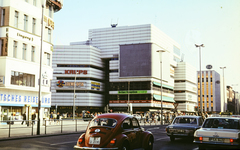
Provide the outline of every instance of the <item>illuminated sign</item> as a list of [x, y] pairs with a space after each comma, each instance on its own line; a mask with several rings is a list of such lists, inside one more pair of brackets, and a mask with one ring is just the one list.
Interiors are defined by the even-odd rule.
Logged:
[[87, 74], [87, 70], [65, 70], [65, 74], [76, 74], [78, 71], [78, 75], [79, 74], [83, 73], [81, 74]]
[[127, 91], [118, 91], [118, 94], [128, 94], [128, 92], [132, 94], [136, 94], [147, 93], [147, 91], [142, 90], [138, 91], [140, 90], [131, 90]]

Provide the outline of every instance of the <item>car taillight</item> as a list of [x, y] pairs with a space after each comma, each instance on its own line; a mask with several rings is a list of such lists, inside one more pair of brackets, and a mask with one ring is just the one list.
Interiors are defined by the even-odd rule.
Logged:
[[112, 139], [110, 142], [110, 146], [111, 144], [112, 146], [116, 144], [116, 139]]
[[230, 143], [233, 143], [234, 140], [232, 139], [230, 139]]
[[199, 141], [202, 141], [203, 139], [203, 137], [199, 137]]
[[85, 138], [79, 138], [78, 141], [79, 144], [83, 143], [84, 139]]

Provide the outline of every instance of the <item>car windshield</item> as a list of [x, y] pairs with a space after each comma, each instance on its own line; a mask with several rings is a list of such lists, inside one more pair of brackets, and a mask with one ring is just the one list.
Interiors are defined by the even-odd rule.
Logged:
[[90, 122], [89, 127], [98, 126], [111, 127], [115, 127], [117, 123], [117, 120], [110, 118], [98, 118], [94, 119]]
[[239, 129], [239, 123], [238, 119], [234, 119], [220, 118], [214, 118], [210, 119], [207, 119], [204, 124], [203, 127], [204, 128], [213, 128], [228, 129]]
[[174, 124], [197, 124], [197, 122], [196, 118], [189, 118], [179, 117], [175, 119], [173, 123]]

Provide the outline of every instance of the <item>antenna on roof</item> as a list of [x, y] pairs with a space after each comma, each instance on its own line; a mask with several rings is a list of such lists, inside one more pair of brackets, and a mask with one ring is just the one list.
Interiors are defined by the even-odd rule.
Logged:
[[182, 53], [180, 62], [183, 62], [184, 58], [184, 54]]
[[118, 21], [117, 19], [117, 24], [113, 24], [111, 19], [111, 27], [114, 28], [118, 25]]

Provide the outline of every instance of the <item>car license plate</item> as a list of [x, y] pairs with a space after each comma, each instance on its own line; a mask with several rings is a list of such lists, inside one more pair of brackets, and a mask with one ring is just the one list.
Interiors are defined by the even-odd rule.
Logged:
[[209, 141], [218, 142], [223, 142], [223, 139], [219, 138], [209, 138]]
[[178, 130], [179, 133], [183, 133], [185, 131], [183, 130]]
[[100, 141], [101, 137], [90, 137], [89, 142], [89, 144], [94, 144], [99, 145], [100, 143]]

